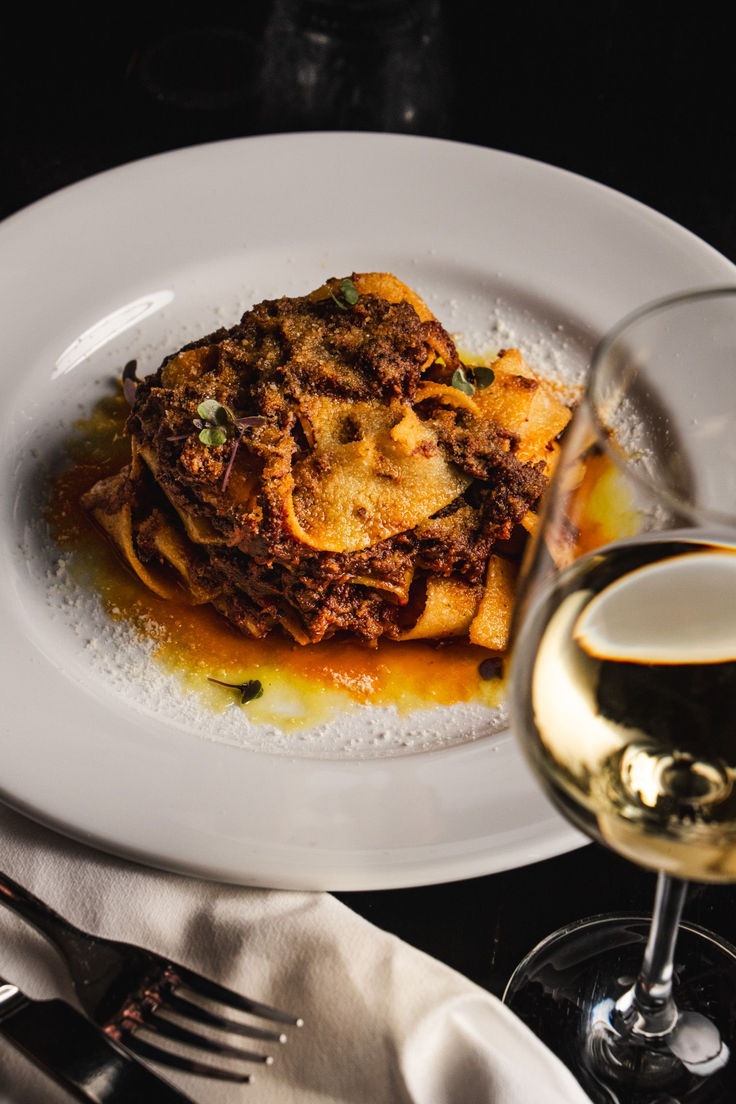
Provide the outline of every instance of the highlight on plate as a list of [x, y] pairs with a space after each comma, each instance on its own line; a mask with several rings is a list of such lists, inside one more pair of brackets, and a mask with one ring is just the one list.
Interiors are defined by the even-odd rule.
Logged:
[[97, 482], [82, 502], [141, 581], [159, 597], [212, 606], [249, 638], [285, 633], [300, 645], [314, 645], [338, 634], [366, 642], [463, 639], [497, 654], [505, 649], [518, 559], [559, 448], [555, 440], [568, 423], [570, 411], [530, 369], [517, 349], [504, 350], [490, 365], [464, 365], [451, 338], [417, 294], [390, 273], [351, 274], [304, 296], [264, 301], [248, 311], [237, 325], [208, 335], [166, 358], [157, 372], [139, 382], [131, 365], [125, 375], [131, 457], [117, 474]]

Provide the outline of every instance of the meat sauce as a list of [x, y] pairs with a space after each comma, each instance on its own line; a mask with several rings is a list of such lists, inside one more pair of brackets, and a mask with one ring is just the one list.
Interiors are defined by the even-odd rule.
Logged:
[[[121, 393], [102, 399], [88, 418], [78, 422], [68, 445], [70, 466], [53, 480], [46, 517], [54, 537], [62, 548], [73, 553], [75, 579], [98, 590], [110, 619], [127, 621], [153, 642], [155, 661], [177, 676], [183, 688], [196, 691], [210, 708], [219, 711], [238, 699], [237, 692], [208, 683], [208, 676], [234, 683], [260, 678], [264, 686], [263, 697], [244, 706], [252, 720], [292, 728], [306, 728], [325, 721], [350, 704], [394, 706], [403, 714], [419, 708], [476, 701], [495, 708], [504, 696], [502, 678], [483, 679], [478, 667], [489, 654], [485, 649], [458, 641], [442, 642], [378, 640], [376, 647], [336, 637], [315, 645], [299, 645], [276, 631], [264, 639], [246, 638], [210, 607], [161, 600], [140, 582], [117, 558], [80, 503], [81, 496], [98, 480], [115, 472], [127, 458], [129, 444], [122, 430], [129, 410]], [[292, 710], [283, 709], [286, 700], [296, 703]]]

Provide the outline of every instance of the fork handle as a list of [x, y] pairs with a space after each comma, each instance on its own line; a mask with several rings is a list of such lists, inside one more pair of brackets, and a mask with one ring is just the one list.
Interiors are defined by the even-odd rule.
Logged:
[[64, 952], [71, 952], [87, 939], [85, 934], [31, 893], [0, 871], [0, 904], [19, 915], [44, 935]]

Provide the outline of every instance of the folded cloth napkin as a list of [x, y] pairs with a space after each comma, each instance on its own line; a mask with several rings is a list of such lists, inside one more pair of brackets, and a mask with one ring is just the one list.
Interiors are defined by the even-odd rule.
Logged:
[[[159, 1072], [197, 1102], [209, 1104], [503, 1104], [584, 1104], [588, 1099], [563, 1065], [498, 1000], [448, 967], [362, 919], [329, 894], [241, 888], [153, 870], [102, 853], [61, 837], [0, 805], [0, 868], [83, 929], [108, 937], [139, 943], [192, 967], [242, 993], [304, 1017], [304, 1027], [290, 1031], [287, 1045], [277, 1048], [273, 1066], [256, 1068], [252, 1085], [225, 1084], [159, 1068]], [[46, 941], [6, 909], [0, 908], [0, 972], [34, 997], [74, 999], [64, 969]], [[14, 1104], [55, 1104], [68, 1098], [0, 1038], [0, 1101]]]

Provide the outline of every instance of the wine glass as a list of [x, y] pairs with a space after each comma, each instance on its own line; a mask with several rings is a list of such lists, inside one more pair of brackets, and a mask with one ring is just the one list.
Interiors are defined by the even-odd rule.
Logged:
[[567, 430], [522, 572], [511, 644], [511, 709], [515, 730], [542, 785], [561, 812], [582, 831], [633, 862], [658, 872], [653, 918], [598, 917], [578, 922], [547, 938], [518, 966], [503, 999], [571, 1067], [593, 1100], [614, 1104], [736, 1100], [736, 949], [718, 936], [680, 920], [687, 881], [736, 882], [736, 287], [697, 291], [656, 302], [626, 318], [598, 345], [582, 400]]

